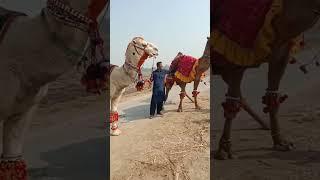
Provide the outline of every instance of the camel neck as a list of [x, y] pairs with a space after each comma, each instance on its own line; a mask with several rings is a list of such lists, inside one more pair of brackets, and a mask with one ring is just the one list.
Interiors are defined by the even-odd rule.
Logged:
[[[127, 75], [128, 79], [130, 79], [131, 83], [134, 82], [137, 76], [138, 72], [134, 69], [131, 68], [127, 66], [126, 65], [125, 63], [122, 67], [123, 72]], [[130, 85], [129, 83], [128, 85]]]

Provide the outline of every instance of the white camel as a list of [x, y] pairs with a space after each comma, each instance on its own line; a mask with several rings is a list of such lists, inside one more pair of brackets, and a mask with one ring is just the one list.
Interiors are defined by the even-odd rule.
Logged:
[[141, 37], [135, 37], [128, 45], [125, 55], [125, 62], [123, 66], [119, 67], [114, 67], [111, 73], [110, 78], [110, 124], [111, 122], [110, 129], [110, 135], [116, 136], [120, 135], [121, 132], [118, 127], [118, 117], [119, 119], [118, 110], [118, 104], [125, 89], [127, 87], [134, 82], [137, 76], [140, 71], [141, 66], [147, 58], [155, 57], [158, 55], [158, 51], [157, 47], [150, 43], [146, 41]]
[[[95, 22], [106, 6], [108, 0], [48, 0], [47, 7], [43, 9], [42, 13], [32, 18], [26, 16], [16, 18], [11, 24], [7, 32], [1, 42], [0, 49], [1, 58], [0, 65], [0, 80], [1, 86], [0, 90], [1, 94], [0, 103], [0, 123], [3, 123], [3, 127], [2, 136], [3, 136], [2, 153], [0, 165], [0, 179], [8, 180], [15, 179], [23, 180], [27, 179], [27, 169], [26, 164], [22, 157], [23, 151], [23, 142], [29, 125], [33, 115], [38, 107], [40, 101], [47, 93], [48, 88], [47, 84], [75, 66], [78, 62], [79, 58], [76, 54], [69, 54], [68, 51], [78, 52], [81, 54], [89, 38], [89, 34], [78, 28], [93, 27], [91, 22]], [[58, 12], [57, 8], [61, 14], [53, 14]], [[70, 24], [80, 25], [75, 27]], [[65, 24], [67, 20], [69, 24]], [[65, 17], [72, 17], [67, 19]]]

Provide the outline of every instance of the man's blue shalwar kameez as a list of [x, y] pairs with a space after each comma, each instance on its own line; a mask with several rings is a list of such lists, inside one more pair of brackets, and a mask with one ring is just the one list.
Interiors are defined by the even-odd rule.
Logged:
[[161, 114], [160, 113], [163, 107], [163, 103], [165, 100], [165, 85], [164, 83], [167, 72], [168, 74], [167, 70], [162, 70], [156, 69], [158, 70], [153, 71], [152, 75], [153, 85], [153, 92], [151, 100], [150, 113], [151, 117], [155, 115], [155, 111], [157, 110], [157, 114]]

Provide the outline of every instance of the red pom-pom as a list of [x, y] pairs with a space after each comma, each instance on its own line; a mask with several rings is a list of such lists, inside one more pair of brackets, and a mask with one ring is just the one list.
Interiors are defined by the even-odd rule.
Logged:
[[24, 160], [18, 159], [20, 160], [10, 161], [1, 161], [0, 164], [0, 180], [7, 180], [8, 178], [14, 180], [27, 180], [27, 168], [26, 164]]

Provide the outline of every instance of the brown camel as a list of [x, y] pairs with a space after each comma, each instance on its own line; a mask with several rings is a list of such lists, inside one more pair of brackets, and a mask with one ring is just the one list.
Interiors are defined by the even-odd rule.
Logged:
[[[193, 94], [194, 100], [193, 100], [187, 95], [185, 90], [186, 86], [187, 83], [177, 78], [172, 75], [169, 75], [165, 84], [166, 90], [166, 100], [168, 97], [169, 93], [171, 89], [175, 82], [181, 89], [180, 97], [180, 101], [179, 106], [177, 112], [182, 112], [183, 111], [182, 104], [184, 97], [187, 96], [194, 104], [195, 102], [195, 108], [200, 110], [200, 106], [198, 105], [197, 98], [198, 93], [197, 90], [198, 86], [201, 81], [201, 78], [202, 74], [208, 70], [210, 66], [210, 61], [209, 63], [210, 57], [210, 53], [209, 49], [210, 44], [209, 37], [203, 55], [199, 60], [199, 64], [197, 68], [196, 66], [196, 75], [194, 81], [194, 90], [192, 94]], [[267, 130], [269, 130], [269, 127], [248, 104], [245, 100], [243, 97], [241, 100], [242, 108], [255, 120], [261, 125], [262, 129]]]
[[[195, 108], [200, 110], [200, 106], [198, 105], [197, 96], [199, 93], [197, 89], [201, 80], [202, 75], [210, 68], [210, 38], [208, 37], [207, 41], [203, 55], [199, 58], [197, 67], [195, 68], [196, 74], [195, 72], [194, 83], [194, 89], [192, 93], [194, 98]], [[174, 82], [178, 85], [179, 85], [181, 89], [180, 96], [180, 101], [179, 106], [177, 111], [180, 112], [184, 111], [183, 110], [182, 105], [183, 100], [186, 95], [186, 90], [185, 92], [186, 84], [189, 82], [185, 82], [177, 78], [173, 75], [172, 74], [167, 77], [165, 85], [166, 89], [166, 100], [171, 89], [174, 84]], [[180, 55], [183, 55], [179, 53], [175, 59]]]
[[[255, 67], [260, 65], [262, 63], [268, 63], [269, 67], [268, 74], [268, 85], [265, 96], [263, 98], [263, 103], [267, 106], [264, 110], [265, 113], [269, 113], [271, 130], [271, 135], [273, 142], [273, 149], [279, 151], [288, 151], [294, 148], [294, 145], [288, 141], [281, 135], [278, 116], [279, 106], [284, 101], [287, 96], [282, 96], [278, 93], [279, 85], [289, 60], [292, 44], [292, 40], [299, 36], [305, 31], [311, 28], [316, 23], [319, 18], [320, 0], [311, 0], [307, 1], [295, 0], [274, 0], [273, 2], [281, 3], [281, 12], [275, 16], [270, 23], [274, 33], [274, 37], [272, 43], [269, 44], [270, 52], [263, 58], [264, 60], [257, 64], [255, 64]], [[214, 156], [217, 159], [225, 160], [226, 159], [231, 159], [234, 157], [231, 149], [231, 132], [232, 122], [241, 108], [241, 83], [245, 70], [253, 66], [249, 65], [239, 64], [231, 58], [225, 57], [232, 52], [228, 52], [222, 56], [217, 53], [217, 49], [219, 34], [218, 26], [219, 26], [221, 22], [220, 20], [223, 13], [221, 9], [222, 1], [216, 0], [212, 4], [211, 11], [212, 9], [211, 15], [213, 22], [211, 22], [213, 33], [213, 49], [212, 74], [221, 75], [224, 82], [228, 85], [228, 89], [225, 103], [223, 103], [224, 110], [225, 122], [223, 133], [219, 142], [219, 147]], [[230, 27], [236, 29], [240, 27]]]

